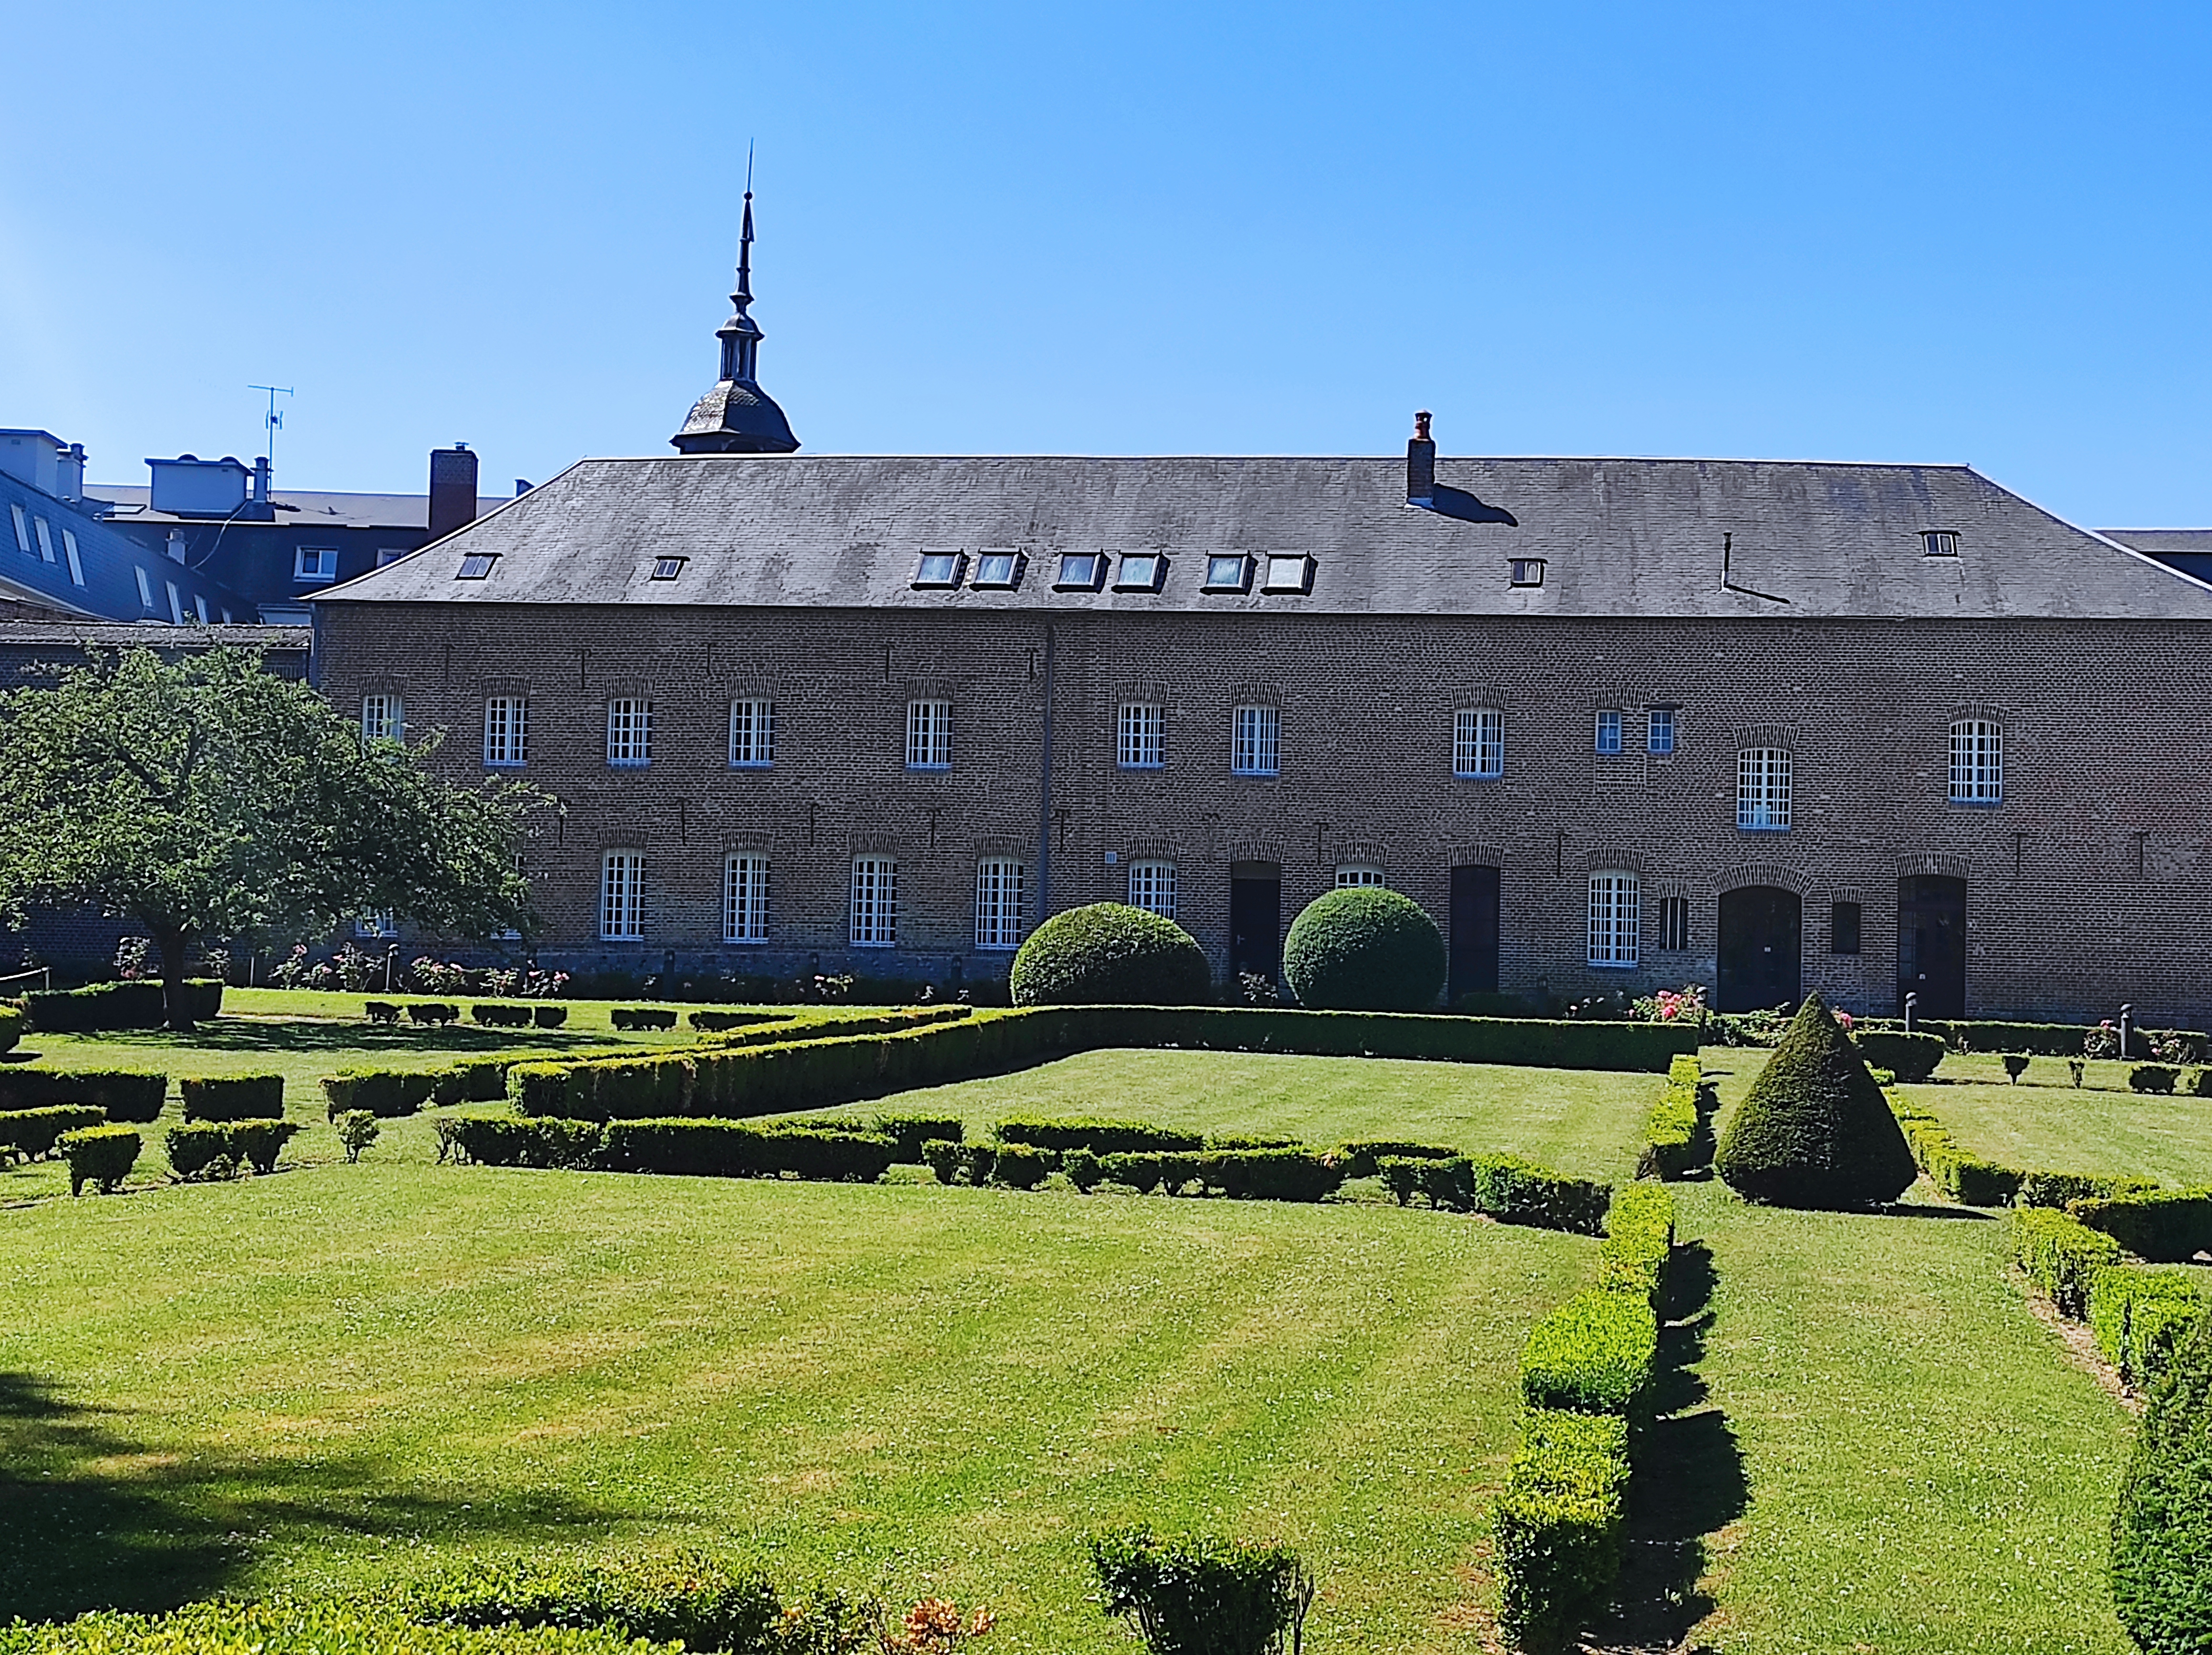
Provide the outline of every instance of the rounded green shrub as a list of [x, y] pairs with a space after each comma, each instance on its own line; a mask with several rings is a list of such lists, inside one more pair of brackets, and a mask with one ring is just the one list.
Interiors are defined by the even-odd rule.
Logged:
[[1918, 1171], [1899, 1125], [1857, 1050], [1817, 994], [1808, 996], [1737, 1109], [1716, 1158], [1716, 1170], [1734, 1190], [1754, 1200], [1798, 1209], [1845, 1209], [1893, 1201], [1911, 1185]]
[[1012, 999], [1017, 1006], [1085, 1004], [1191, 1005], [1210, 1001], [1212, 979], [1205, 955], [1191, 936], [1170, 921], [1127, 904], [1101, 903], [1065, 911], [1045, 920], [1020, 947], [1009, 978]]
[[2203, 1655], [2212, 1651], [2212, 1317], [2204, 1317], [2179, 1349], [2164, 1377], [2154, 1385], [2115, 1512], [2110, 1568], [2112, 1592], [2120, 1621], [2138, 1646], [2150, 1655]]
[[1426, 911], [1406, 895], [1379, 886], [1333, 889], [1307, 906], [1289, 927], [1283, 955], [1284, 973], [1301, 1004], [1314, 1009], [1416, 1012], [1433, 1006], [1445, 981], [1447, 961], [1443, 937]]

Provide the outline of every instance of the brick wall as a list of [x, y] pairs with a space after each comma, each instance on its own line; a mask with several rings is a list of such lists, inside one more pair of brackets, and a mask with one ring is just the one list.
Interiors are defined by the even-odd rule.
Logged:
[[[1968, 1003], [1976, 1015], [2107, 1015], [2124, 998], [2148, 1021], [2212, 1017], [2203, 800], [2212, 797], [2212, 761], [2196, 730], [2204, 686], [2200, 628], [2184, 623], [1558, 620], [1121, 615], [1050, 618], [1054, 756], [1049, 804], [1051, 909], [1121, 895], [1133, 854], [1163, 854], [1179, 864], [1179, 918], [1225, 968], [1231, 864], [1279, 863], [1285, 924], [1348, 863], [1370, 861], [1443, 921], [1455, 862], [1501, 868], [1501, 987], [1567, 995], [1714, 980], [1718, 897], [1744, 885], [1784, 886], [1803, 900], [1803, 985], [1862, 1011], [1894, 1003], [1899, 875], [1954, 872], [1968, 881]], [[531, 853], [547, 928], [539, 957], [567, 966], [854, 971], [945, 980], [1002, 975], [1008, 959], [974, 949], [975, 861], [982, 854], [1020, 855], [1036, 894], [1048, 616], [1021, 615], [344, 604], [324, 612], [319, 678], [342, 708], [372, 689], [401, 694], [411, 733], [450, 730], [441, 761], [458, 775], [478, 773], [484, 696], [529, 696], [530, 780], [564, 803]], [[1632, 869], [1643, 885], [1641, 962], [1632, 971], [1584, 964], [1589, 873]], [[1948, 728], [1963, 716], [1992, 717], [2005, 727], [2005, 799], [1994, 809], [1948, 803]], [[847, 943], [850, 858], [870, 851], [900, 858], [900, 947], [855, 952]], [[1781, 745], [1793, 755], [1793, 824], [1787, 833], [1745, 833], [1734, 825], [1738, 749]], [[722, 858], [741, 849], [772, 857], [769, 943], [742, 949], [720, 943]], [[615, 846], [646, 853], [645, 942], [597, 942], [599, 857]], [[1255, 699], [1281, 707], [1281, 773], [1271, 779], [1230, 775], [1231, 708]], [[1481, 703], [1504, 710], [1504, 774], [1486, 782], [1452, 775], [1452, 712]], [[940, 694], [955, 703], [955, 763], [942, 775], [903, 768], [907, 701]], [[777, 703], [775, 768], [733, 773], [726, 765], [728, 701], [757, 693]], [[619, 694], [653, 700], [653, 763], [641, 772], [605, 766], [605, 701]], [[1165, 706], [1165, 767], [1148, 774], [1115, 768], [1115, 712], [1124, 699]], [[1863, 953], [1828, 954], [1830, 902], [1863, 905]], [[1657, 951], [1658, 898], [1689, 900], [1687, 952]], [[1645, 706], [1676, 706], [1676, 752], [1642, 752]], [[1593, 714], [1623, 708], [1626, 753], [1593, 753]]]

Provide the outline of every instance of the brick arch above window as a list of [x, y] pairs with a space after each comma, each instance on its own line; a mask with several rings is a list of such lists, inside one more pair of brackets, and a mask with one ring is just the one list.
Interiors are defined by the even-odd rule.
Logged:
[[1163, 680], [1123, 680], [1114, 691], [1114, 699], [1117, 704], [1134, 703], [1156, 705], [1164, 708], [1174, 705], [1176, 698], [1175, 688]]
[[1133, 836], [1125, 841], [1122, 852], [1123, 862], [1150, 860], [1177, 861], [1179, 858], [1180, 845], [1174, 835], [1161, 832]]
[[1952, 704], [1948, 720], [1952, 723], [1970, 720], [1978, 720], [1993, 723], [2008, 729], [2014, 716], [2009, 709], [1989, 702], [1961, 700]]
[[1272, 685], [1244, 683], [1231, 686], [1229, 699], [1231, 706], [1262, 706], [1280, 708], [1285, 700], [1279, 688]]
[[1234, 834], [1224, 840], [1222, 860], [1234, 862], [1263, 862], [1282, 864], [1285, 860], [1279, 841], [1268, 835]]
[[1779, 887], [1802, 897], [1817, 888], [1814, 876], [1785, 864], [1757, 863], [1739, 865], [1716, 876], [1712, 888], [1716, 895], [1749, 887]]
[[847, 852], [848, 858], [867, 856], [878, 856], [903, 858], [914, 853], [915, 846], [909, 836], [891, 832], [874, 831], [855, 834], [848, 842]]
[[908, 700], [953, 700], [957, 699], [955, 685], [950, 678], [931, 677], [909, 677], [903, 681], [902, 696]]
[[1504, 712], [1511, 706], [1510, 693], [1504, 688], [1492, 685], [1477, 684], [1454, 688], [1440, 688], [1437, 692], [1453, 708], [1492, 708]]
[[1034, 834], [980, 834], [972, 840], [973, 853], [979, 858], [992, 857], [1023, 858], [1034, 853], [1036, 843]]
[[1449, 866], [1480, 866], [1504, 869], [1508, 864], [1504, 846], [1493, 843], [1478, 841], [1453, 846], [1448, 852]]
[[530, 682], [525, 677], [511, 676], [489, 676], [480, 680], [480, 691], [483, 697], [507, 696], [527, 699], [531, 694]]
[[1739, 727], [1735, 733], [1735, 744], [1738, 749], [1771, 749], [1794, 752], [1798, 743], [1798, 727], [1793, 724], [1756, 724]]
[[1645, 881], [1647, 893], [1656, 898], [1678, 896], [1686, 898], [1710, 894], [1704, 891], [1693, 882], [1680, 877], [1666, 876], [1651, 878]]
[[1929, 852], [1899, 858], [1896, 870], [1899, 877], [1933, 876], [1966, 879], [1971, 877], [1971, 860], [1967, 856], [1947, 852]]
[[1618, 871], [1641, 874], [1641, 858], [1633, 852], [1620, 847], [1600, 847], [1588, 852], [1583, 858], [1585, 870], [1589, 872]]
[[1390, 862], [1379, 841], [1354, 837], [1340, 837], [1337, 842], [1334, 861], [1341, 864], [1388, 867]]
[[724, 834], [721, 842], [725, 853], [771, 853], [775, 848], [774, 837], [770, 833], [759, 831], [740, 831]]

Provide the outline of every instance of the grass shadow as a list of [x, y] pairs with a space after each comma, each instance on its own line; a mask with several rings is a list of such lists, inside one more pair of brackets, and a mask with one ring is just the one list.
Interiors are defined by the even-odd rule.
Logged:
[[431, 1534], [466, 1539], [611, 1529], [617, 1516], [583, 1506], [557, 1490], [432, 1492], [392, 1486], [381, 1462], [359, 1458], [294, 1459], [155, 1452], [128, 1436], [121, 1414], [69, 1399], [38, 1374], [0, 1372], [0, 1625], [15, 1617], [57, 1621], [100, 1608], [155, 1613], [225, 1590], [239, 1579], [266, 1549], [312, 1531], [403, 1541]]
[[1668, 1314], [1661, 1336], [1653, 1417], [1636, 1442], [1628, 1519], [1627, 1549], [1613, 1612], [1597, 1629], [1599, 1644], [1607, 1647], [1676, 1649], [1716, 1605], [1698, 1587], [1708, 1562], [1707, 1538], [1743, 1514], [1748, 1502], [1747, 1478], [1735, 1434], [1721, 1409], [1705, 1405], [1708, 1390], [1694, 1367], [1702, 1358], [1711, 1319], [1711, 1298], [1717, 1280], [1710, 1250], [1700, 1241], [1677, 1246], [1670, 1265]]
[[[606, 1032], [495, 1028], [456, 1023], [441, 1028], [380, 1025], [356, 1021], [265, 1021], [224, 1016], [199, 1024], [190, 1035], [166, 1030], [106, 1030], [94, 1037], [104, 1045], [143, 1049], [148, 1054], [196, 1051], [256, 1053], [358, 1052], [438, 1054], [543, 1050], [550, 1053], [632, 1042]], [[33, 1051], [9, 1054], [9, 1061], [28, 1061], [40, 1055]], [[641, 1051], [653, 1049], [650, 1042], [636, 1042]]]
[[1996, 1212], [1963, 1206], [1908, 1202], [1899, 1202], [1878, 1209], [1882, 1216], [1918, 1219], [1993, 1222], [2001, 1215]]

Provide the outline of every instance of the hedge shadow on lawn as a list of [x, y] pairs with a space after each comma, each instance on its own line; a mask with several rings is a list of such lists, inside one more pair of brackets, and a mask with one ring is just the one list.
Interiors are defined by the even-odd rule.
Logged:
[[1650, 1419], [1635, 1443], [1626, 1557], [1613, 1611], [1599, 1629], [1599, 1642], [1607, 1646], [1675, 1649], [1717, 1605], [1698, 1585], [1708, 1562], [1707, 1538], [1741, 1516], [1748, 1505], [1748, 1482], [1736, 1436], [1722, 1409], [1705, 1405], [1709, 1391], [1694, 1367], [1702, 1360], [1711, 1318], [1709, 1301], [1717, 1280], [1710, 1251], [1703, 1242], [1678, 1243], [1670, 1262], [1666, 1322], [1661, 1331]]
[[[108, 1030], [78, 1038], [112, 1046], [141, 1047], [149, 1054], [199, 1050], [242, 1052], [500, 1052], [541, 1050], [550, 1058], [574, 1049], [605, 1049], [623, 1037], [604, 1031], [501, 1028], [458, 1023], [435, 1028], [403, 1023], [395, 1027], [357, 1021], [307, 1022], [224, 1018], [198, 1024], [189, 1035], [165, 1030]], [[649, 1055], [660, 1048], [641, 1044], [641, 1055]], [[40, 1055], [18, 1052], [9, 1060]]]
[[127, 1436], [118, 1410], [70, 1400], [37, 1373], [0, 1372], [0, 1626], [15, 1617], [57, 1621], [101, 1608], [155, 1613], [217, 1593], [234, 1585], [271, 1540], [283, 1546], [307, 1527], [359, 1537], [400, 1541], [427, 1535], [476, 1538], [588, 1531], [595, 1539], [635, 1515], [586, 1509], [556, 1489], [497, 1495], [480, 1488], [448, 1495], [389, 1487], [383, 1463], [366, 1458], [283, 1459], [160, 1451]]

